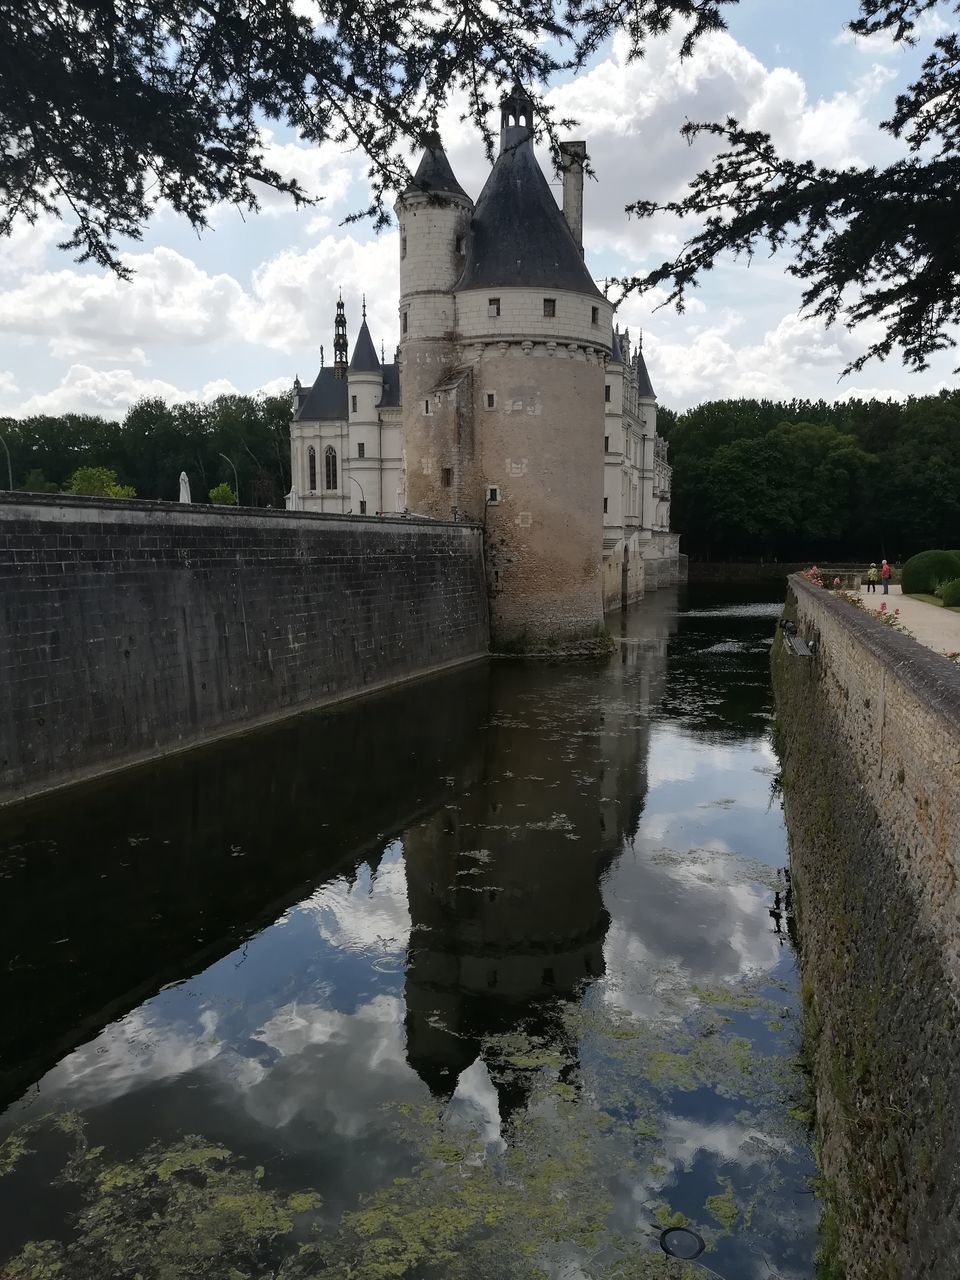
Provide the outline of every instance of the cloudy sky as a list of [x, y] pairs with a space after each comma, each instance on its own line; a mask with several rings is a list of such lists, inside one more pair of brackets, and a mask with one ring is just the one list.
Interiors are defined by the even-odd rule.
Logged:
[[[373, 338], [391, 353], [397, 341], [397, 234], [341, 220], [368, 201], [362, 156], [304, 146], [279, 130], [270, 136], [268, 162], [323, 199], [312, 209], [297, 212], [289, 202], [268, 194], [260, 214], [244, 219], [233, 209], [215, 210], [210, 229], [199, 238], [185, 222], [162, 210], [127, 257], [136, 277], [126, 284], [92, 266], [79, 267], [54, 247], [63, 230], [52, 222], [25, 229], [0, 246], [0, 414], [83, 411], [119, 416], [143, 394], [173, 399], [286, 388], [295, 374], [313, 380], [322, 343], [330, 357], [336, 289], [342, 287], [352, 342], [365, 290]], [[895, 143], [876, 129], [923, 54], [878, 41], [856, 42], [843, 29], [856, 10], [855, 0], [744, 0], [729, 13], [730, 32], [704, 41], [692, 59], [679, 63], [675, 37], [655, 43], [642, 63], [627, 64], [617, 41], [603, 51], [586, 73], [550, 91], [559, 113], [579, 120], [573, 135], [586, 138], [598, 181], [587, 183], [585, 215], [586, 258], [596, 278], [641, 272], [675, 253], [683, 230], [674, 220], [628, 221], [623, 208], [631, 199], [676, 197], [707, 154], [677, 134], [685, 120], [734, 116], [770, 132], [786, 152], [832, 164], [885, 162], [899, 153]], [[680, 409], [723, 396], [814, 397], [921, 394], [956, 384], [948, 354], [923, 375], [908, 374], [896, 358], [839, 382], [841, 368], [864, 346], [865, 337], [798, 319], [799, 288], [785, 273], [783, 260], [760, 257], [752, 263], [730, 260], [713, 273], [683, 316], [656, 308], [656, 299], [626, 301], [621, 322], [644, 332], [644, 349], [661, 404]], [[455, 172], [470, 194], [478, 194], [488, 170], [479, 138], [451, 112], [441, 126]], [[927, 24], [928, 34], [943, 22], [934, 11]]]

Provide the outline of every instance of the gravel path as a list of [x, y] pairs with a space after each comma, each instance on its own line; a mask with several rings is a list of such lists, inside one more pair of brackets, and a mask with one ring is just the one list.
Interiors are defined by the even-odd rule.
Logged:
[[960, 614], [902, 594], [900, 586], [895, 584], [890, 586], [889, 595], [883, 596], [882, 584], [878, 584], [877, 592], [867, 592], [865, 585], [861, 587], [860, 595], [867, 608], [872, 611], [879, 609], [880, 603], [885, 600], [890, 611], [900, 608], [900, 620], [916, 640], [935, 651], [944, 654], [960, 652]]

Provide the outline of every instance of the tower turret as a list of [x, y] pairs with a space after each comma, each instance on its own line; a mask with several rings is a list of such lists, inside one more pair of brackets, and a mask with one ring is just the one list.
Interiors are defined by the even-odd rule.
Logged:
[[384, 510], [380, 445], [382, 438], [377, 407], [383, 395], [383, 369], [368, 328], [364, 298], [361, 324], [348, 369], [348, 418], [351, 488], [355, 489], [350, 501], [359, 503], [360, 515]]
[[465, 261], [473, 203], [455, 177], [438, 134], [426, 135], [425, 151], [414, 176], [398, 200], [396, 210], [400, 226], [400, 357], [401, 399], [404, 406], [407, 506], [413, 511], [449, 518], [459, 501], [458, 427], [456, 410], [436, 391], [456, 363], [454, 286]]

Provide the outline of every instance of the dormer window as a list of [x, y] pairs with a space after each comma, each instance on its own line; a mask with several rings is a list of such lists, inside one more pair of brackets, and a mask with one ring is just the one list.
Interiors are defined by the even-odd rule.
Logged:
[[501, 312], [500, 307], [500, 298], [498, 297], [488, 299], [488, 317], [495, 318], [500, 317]]
[[556, 314], [556, 300], [553, 298], [543, 298], [543, 314], [544, 318], [555, 318]]

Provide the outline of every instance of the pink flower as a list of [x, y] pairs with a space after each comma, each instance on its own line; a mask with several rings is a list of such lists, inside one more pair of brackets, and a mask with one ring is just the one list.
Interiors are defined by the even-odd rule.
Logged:
[[834, 578], [833, 583], [834, 587], [839, 587], [841, 584], [841, 580], [839, 576]]
[[878, 612], [882, 613], [886, 613], [887, 606], [885, 602], [880, 604]]

